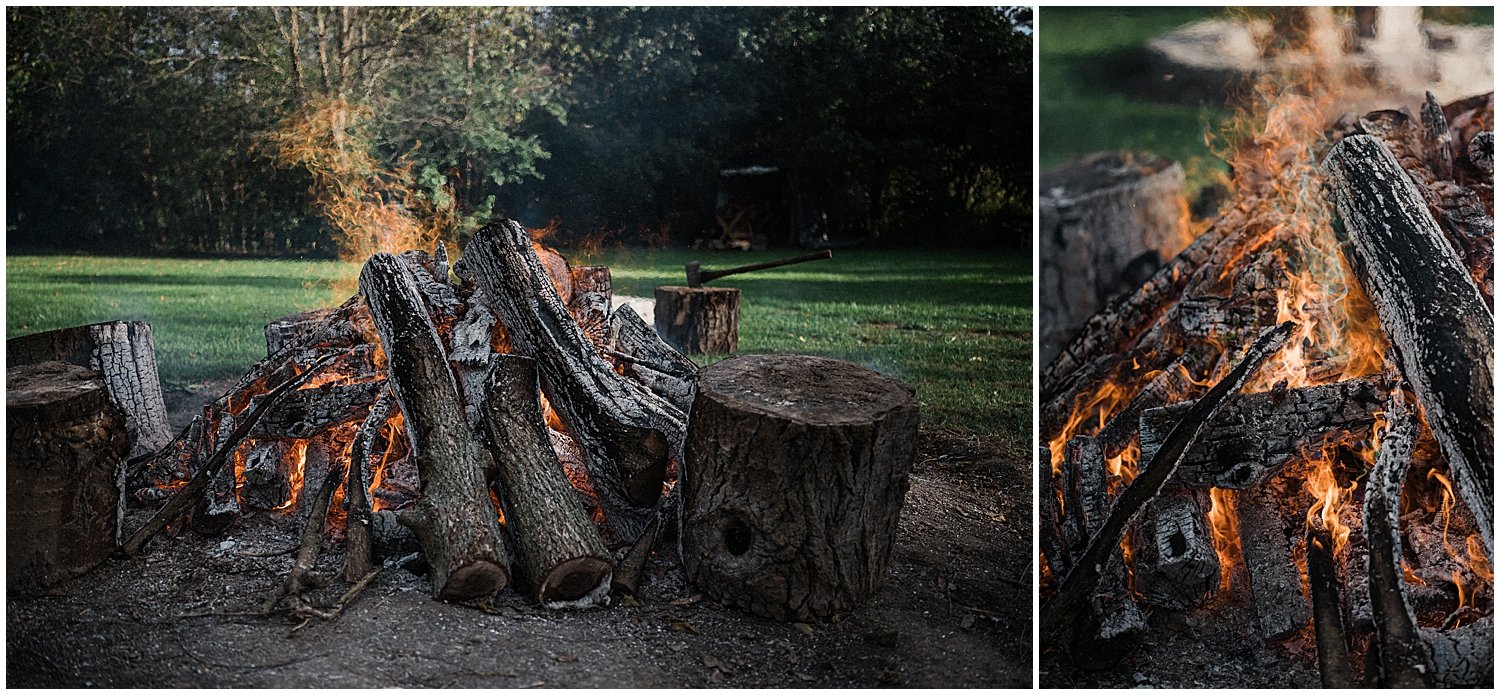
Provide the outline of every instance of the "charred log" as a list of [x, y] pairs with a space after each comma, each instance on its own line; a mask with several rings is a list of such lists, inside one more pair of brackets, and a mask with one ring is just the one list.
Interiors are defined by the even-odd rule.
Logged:
[[610, 314], [605, 344], [609, 354], [620, 364], [625, 375], [635, 379], [683, 413], [690, 412], [698, 369], [696, 364], [668, 344], [628, 305], [623, 305]]
[[1329, 194], [1343, 224], [1335, 225], [1346, 245], [1345, 255], [1374, 304], [1382, 327], [1394, 346], [1398, 361], [1454, 473], [1455, 488], [1474, 513], [1487, 549], [1492, 552], [1494, 436], [1493, 387], [1493, 316], [1473, 279], [1424, 208], [1422, 196], [1379, 140], [1366, 136], [1350, 136], [1335, 146], [1323, 165], [1328, 181]]
[[1279, 640], [1304, 628], [1311, 617], [1311, 609], [1293, 553], [1298, 533], [1289, 529], [1281, 511], [1281, 495], [1263, 486], [1242, 491], [1235, 496], [1239, 521], [1241, 548], [1248, 573], [1260, 634], [1266, 640]]
[[346, 513], [346, 555], [343, 570], [344, 579], [355, 582], [368, 575], [373, 568], [371, 528], [373, 510], [368, 491], [370, 483], [366, 475], [367, 468], [372, 462], [375, 442], [379, 436], [379, 431], [389, 417], [392, 404], [392, 395], [388, 388], [382, 390], [356, 432], [351, 448], [344, 496]]
[[1355, 686], [1351, 670], [1342, 613], [1342, 603], [1337, 571], [1333, 557], [1334, 547], [1332, 537], [1327, 528], [1308, 529], [1306, 540], [1309, 589], [1313, 611], [1313, 622], [1322, 686], [1326, 688], [1349, 688]]
[[1149, 505], [1136, 532], [1135, 587], [1149, 604], [1179, 609], [1203, 605], [1214, 596], [1220, 583], [1220, 563], [1213, 544], [1206, 515], [1210, 503], [1207, 492], [1179, 488], [1166, 490]]

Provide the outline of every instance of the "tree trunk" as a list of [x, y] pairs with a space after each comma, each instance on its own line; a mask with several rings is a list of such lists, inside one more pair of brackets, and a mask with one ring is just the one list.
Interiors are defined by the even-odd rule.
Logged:
[[[536, 359], [546, 398], [585, 453], [590, 480], [605, 511], [605, 527], [612, 541], [631, 542], [641, 533], [660, 494], [669, 458], [679, 455], [685, 433], [685, 414], [641, 385], [615, 372], [573, 319], [540, 259], [528, 234], [516, 223], [508, 220], [482, 227], [469, 243], [459, 264], [459, 274], [473, 279], [507, 331], [515, 353]], [[572, 283], [566, 274], [560, 280]]]
[[18, 593], [42, 589], [81, 574], [106, 559], [118, 546], [123, 508], [117, 473], [129, 446], [124, 418], [110, 400], [103, 377], [80, 366], [51, 361], [11, 368], [7, 370], [6, 411], [7, 433], [6, 479], [7, 589]]
[[494, 355], [490, 361], [483, 412], [491, 454], [497, 465], [507, 527], [520, 554], [531, 593], [539, 602], [591, 605], [608, 593], [613, 562], [593, 522], [587, 516], [550, 443], [541, 411], [535, 361], [515, 355]]
[[376, 254], [366, 262], [359, 281], [388, 359], [388, 382], [402, 412], [421, 480], [421, 496], [416, 506], [399, 517], [417, 533], [432, 573], [434, 596], [443, 599], [461, 599], [491, 596], [508, 582], [508, 562], [484, 479], [484, 455], [465, 419], [455, 378], [407, 264], [390, 254]]
[[695, 402], [683, 478], [683, 559], [688, 578], [712, 597], [779, 620], [827, 619], [846, 613], [878, 587], [890, 554], [915, 452], [918, 412], [913, 390], [899, 381], [841, 361], [802, 356], [748, 356], [720, 362], [702, 371]]
[[655, 329], [671, 345], [687, 354], [731, 354], [737, 351], [740, 292], [738, 288], [662, 286], [655, 289]]
[[131, 443], [129, 458], [155, 453], [174, 438], [168, 425], [157, 369], [152, 330], [149, 324], [138, 321], [116, 321], [62, 329], [10, 339], [7, 343], [7, 368], [52, 360], [78, 365], [102, 373], [108, 395], [124, 416]]
[[1330, 197], [1343, 224], [1335, 226], [1346, 241], [1345, 255], [1376, 308], [1381, 325], [1394, 347], [1399, 363], [1452, 470], [1454, 486], [1475, 517], [1488, 553], [1493, 551], [1494, 413], [1493, 409], [1494, 319], [1474, 280], [1427, 211], [1424, 200], [1388, 149], [1372, 136], [1349, 136], [1335, 146], [1324, 163]]

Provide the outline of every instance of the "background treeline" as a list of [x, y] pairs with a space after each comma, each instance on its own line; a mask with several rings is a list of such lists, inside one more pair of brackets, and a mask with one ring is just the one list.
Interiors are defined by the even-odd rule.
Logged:
[[124, 251], [333, 255], [339, 212], [397, 206], [452, 231], [480, 218], [506, 213], [538, 227], [555, 218], [574, 236], [617, 230], [616, 240], [684, 243], [716, 231], [713, 207], [720, 167], [767, 162], [810, 178], [844, 175], [863, 189], [871, 224], [881, 244], [1023, 246], [1029, 243], [1031, 135], [1031, 17], [1029, 9], [938, 8], [157, 8], [7, 8], [7, 245]]

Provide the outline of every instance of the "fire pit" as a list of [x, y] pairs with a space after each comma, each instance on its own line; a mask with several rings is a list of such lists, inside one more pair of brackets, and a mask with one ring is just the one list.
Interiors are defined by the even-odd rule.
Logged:
[[1440, 104], [1430, 93], [1417, 110], [1381, 110], [1341, 117], [1337, 71], [1324, 71], [1295, 83], [1263, 81], [1262, 108], [1250, 115], [1259, 129], [1233, 153], [1233, 195], [1190, 245], [1139, 287], [1119, 295], [1093, 317], [1043, 370], [1040, 399], [1043, 684], [1152, 683], [1155, 671], [1185, 685], [1270, 684], [1484, 686], [1492, 683], [1493, 363], [1493, 95]]

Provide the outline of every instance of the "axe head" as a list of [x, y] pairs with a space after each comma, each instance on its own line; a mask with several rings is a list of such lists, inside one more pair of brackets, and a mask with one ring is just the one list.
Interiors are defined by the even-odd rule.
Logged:
[[694, 288], [702, 286], [702, 275], [699, 261], [690, 261], [685, 264], [687, 285]]

